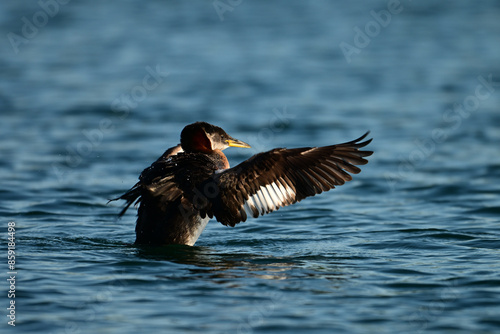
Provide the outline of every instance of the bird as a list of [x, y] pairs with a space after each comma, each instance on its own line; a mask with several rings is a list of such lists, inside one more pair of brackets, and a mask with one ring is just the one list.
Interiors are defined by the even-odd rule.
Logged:
[[360, 150], [370, 143], [372, 139], [363, 141], [369, 133], [349, 142], [329, 146], [294, 148], [277, 148], [257, 154], [231, 168], [223, 150], [229, 147], [250, 148], [249, 144], [230, 136], [220, 127], [204, 122], [195, 122], [184, 127], [180, 136], [180, 144], [168, 149], [154, 162], [140, 174], [138, 182], [129, 190], [122, 195], [111, 200], [126, 200], [125, 205], [119, 214], [121, 218], [132, 204], [138, 205], [135, 245], [162, 245], [177, 244], [193, 246], [205, 228], [209, 220], [213, 218], [224, 225], [233, 227], [240, 222], [245, 222], [249, 216], [256, 218], [320, 193], [330, 190], [353, 179], [350, 174], [357, 174], [362, 170], [356, 166], [368, 164], [366, 157], [372, 155], [373, 151]]

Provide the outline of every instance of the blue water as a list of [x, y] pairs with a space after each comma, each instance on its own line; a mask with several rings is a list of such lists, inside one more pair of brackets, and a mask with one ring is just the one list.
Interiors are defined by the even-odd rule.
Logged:
[[[386, 1], [221, 1], [226, 7], [212, 1], [73, 1], [42, 6], [36, 1], [5, 1], [0, 3], [0, 178], [0, 211], [3, 254], [7, 252], [7, 222], [16, 222], [16, 328], [7, 325], [8, 292], [6, 255], [0, 256], [1, 333], [496, 333], [500, 332], [500, 84], [500, 7], [496, 1], [401, 1], [398, 7]], [[371, 129], [373, 157], [353, 181], [332, 191], [231, 228], [211, 222], [194, 247], [143, 248], [134, 246], [135, 209], [118, 219], [121, 203], [105, 203], [134, 185], [140, 172], [169, 147], [177, 144], [183, 125], [202, 119], [225, 128], [228, 133], [253, 145], [252, 150], [230, 149], [226, 151], [232, 166], [260, 151], [281, 147], [328, 145], [356, 138]]]

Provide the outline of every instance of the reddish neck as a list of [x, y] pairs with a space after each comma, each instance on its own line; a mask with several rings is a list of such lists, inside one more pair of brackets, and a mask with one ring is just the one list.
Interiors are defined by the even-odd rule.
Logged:
[[210, 152], [212, 153], [210, 154], [215, 156], [217, 165], [219, 169], [226, 169], [230, 168], [230, 166], [227, 158], [223, 153], [221, 150], [217, 149]]

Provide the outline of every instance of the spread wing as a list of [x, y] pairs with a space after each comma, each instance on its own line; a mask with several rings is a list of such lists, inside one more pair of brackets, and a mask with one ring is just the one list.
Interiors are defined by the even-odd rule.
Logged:
[[[127, 202], [118, 216], [122, 216], [132, 204], [139, 204], [144, 198], [144, 196], [156, 198], [158, 203], [162, 203], [166, 205], [173, 202], [183, 195], [193, 197], [191, 182], [200, 183], [213, 173], [214, 168], [209, 160], [202, 155], [184, 154], [179, 145], [168, 150], [157, 160], [149, 167], [144, 170], [139, 177], [139, 181], [129, 190], [124, 194], [119, 197], [111, 200], [123, 199]], [[193, 174], [199, 177], [184, 177]]]
[[248, 213], [254, 217], [268, 213], [306, 198], [334, 188], [352, 179], [350, 174], [358, 174], [361, 170], [355, 165], [365, 165], [368, 161], [363, 158], [369, 156], [374, 152], [359, 150], [371, 142], [371, 140], [361, 141], [370, 133], [368, 132], [356, 140], [336, 145], [321, 147], [289, 149], [276, 149], [256, 155], [240, 164], [215, 175], [213, 180], [218, 188], [218, 194], [212, 200], [212, 212], [221, 224], [233, 226], [238, 223], [246, 221]]

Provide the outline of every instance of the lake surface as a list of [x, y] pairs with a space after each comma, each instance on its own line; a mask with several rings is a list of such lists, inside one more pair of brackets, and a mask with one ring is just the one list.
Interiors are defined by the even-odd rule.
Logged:
[[[441, 1], [359, 1], [355, 3], [324, 1], [105, 1], [6, 1], [0, 3], [0, 158], [0, 206], [2, 242], [1, 333], [500, 333], [500, 26], [498, 1]], [[117, 219], [122, 203], [106, 201], [131, 188], [141, 171], [178, 141], [182, 127], [200, 119], [223, 127], [228, 133], [251, 144], [254, 148], [225, 150], [232, 166], [256, 153], [278, 147], [321, 146], [352, 140], [371, 129], [373, 157], [354, 180], [332, 191], [231, 228], [212, 221], [194, 247], [177, 246], [148, 248], [134, 246], [135, 209]], [[7, 250], [8, 222], [15, 222], [15, 299], [8, 297]], [[15, 300], [16, 327], [9, 326], [6, 307]]]

